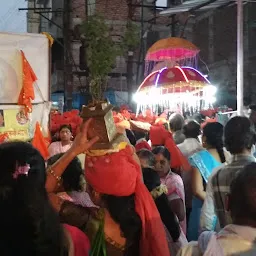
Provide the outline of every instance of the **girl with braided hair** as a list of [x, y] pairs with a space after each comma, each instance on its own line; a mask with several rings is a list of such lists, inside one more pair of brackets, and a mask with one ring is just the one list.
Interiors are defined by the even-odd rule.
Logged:
[[206, 185], [211, 174], [213, 170], [225, 162], [229, 156], [225, 150], [223, 146], [223, 126], [217, 122], [206, 124], [203, 130], [202, 141], [204, 149], [195, 153], [190, 157], [189, 156], [189, 161], [192, 167], [191, 176], [191, 183], [193, 196], [192, 205], [192, 211], [190, 217], [187, 236], [189, 241], [197, 241], [199, 233], [199, 223], [201, 210], [206, 194]]
[[228, 159], [230, 156], [228, 152], [224, 149], [223, 134], [223, 129], [224, 129], [223, 125], [217, 122], [213, 122], [215, 123], [208, 123], [203, 129], [203, 145], [208, 151], [218, 162], [225, 163]]

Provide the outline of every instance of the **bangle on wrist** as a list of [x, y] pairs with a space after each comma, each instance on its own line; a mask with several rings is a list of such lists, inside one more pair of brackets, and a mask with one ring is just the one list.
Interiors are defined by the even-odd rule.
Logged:
[[61, 176], [58, 176], [51, 167], [52, 166], [50, 166], [47, 171], [47, 173], [51, 174], [57, 181], [57, 185], [60, 186], [60, 183], [62, 179]]

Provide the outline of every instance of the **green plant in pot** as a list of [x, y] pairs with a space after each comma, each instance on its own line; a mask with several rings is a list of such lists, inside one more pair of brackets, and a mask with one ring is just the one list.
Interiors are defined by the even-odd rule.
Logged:
[[88, 78], [88, 82], [92, 99], [92, 104], [83, 107], [82, 113], [82, 117], [86, 120], [91, 117], [94, 119], [93, 128], [89, 135], [90, 136], [98, 135], [100, 138], [99, 142], [94, 145], [94, 149], [105, 149], [111, 147], [112, 143], [116, 136], [115, 137], [116, 132], [113, 117], [111, 112], [112, 108], [104, 99], [104, 93], [107, 87], [108, 76], [115, 66], [117, 57], [124, 55], [130, 48], [135, 48], [137, 43], [136, 38], [132, 31], [136, 31], [132, 23], [128, 22], [126, 28], [124, 35], [121, 40], [121, 42], [115, 43], [111, 36], [110, 29], [103, 17], [99, 15], [92, 15], [94, 16], [89, 16], [82, 26], [81, 30], [84, 35], [86, 50], [86, 61], [89, 71]]

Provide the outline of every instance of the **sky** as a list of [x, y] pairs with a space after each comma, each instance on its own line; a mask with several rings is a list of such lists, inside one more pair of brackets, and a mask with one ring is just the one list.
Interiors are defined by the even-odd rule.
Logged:
[[167, 2], [167, 0], [157, 0], [157, 2], [156, 2], [158, 6], [165, 6]]
[[0, 0], [1, 1], [0, 14], [0, 32], [26, 32], [27, 30], [27, 24], [26, 11], [20, 11], [17, 9], [22, 8], [27, 8], [27, 4], [28, 2], [24, 0]]
[[[27, 1], [23, 0], [0, 0], [1, 4], [0, 11], [0, 32], [26, 32], [27, 30], [27, 24], [26, 11], [19, 11], [18, 8], [27, 8]], [[159, 6], [163, 6], [166, 4], [167, 0], [157, 0], [157, 5]]]

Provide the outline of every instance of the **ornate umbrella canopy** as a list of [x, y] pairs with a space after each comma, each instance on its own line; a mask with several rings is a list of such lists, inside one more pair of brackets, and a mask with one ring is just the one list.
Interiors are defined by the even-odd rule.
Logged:
[[163, 64], [165, 66], [172, 67], [176, 65], [197, 66], [197, 56], [200, 50], [195, 45], [188, 41], [182, 38], [170, 37], [171, 38], [161, 39], [151, 46], [147, 52], [145, 59], [146, 63], [145, 70], [145, 75], [149, 74], [153, 69], [157, 65], [158, 66]]
[[148, 51], [147, 52], [145, 59], [147, 61], [153, 61], [174, 60], [178, 61], [181, 60], [188, 58], [192, 58], [196, 56], [199, 52], [200, 50], [192, 43], [182, 38], [170, 37], [171, 38], [162, 39], [158, 41], [150, 47]]
[[135, 100], [137, 101], [137, 112], [142, 111], [149, 107], [155, 112], [160, 108], [162, 112], [166, 108], [172, 111], [189, 111], [195, 112], [205, 108], [209, 108], [213, 102], [216, 89], [205, 76], [195, 69], [190, 67], [182, 67], [176, 66], [172, 68], [164, 68], [160, 70], [152, 72], [142, 83], [139, 87], [135, 96]]

